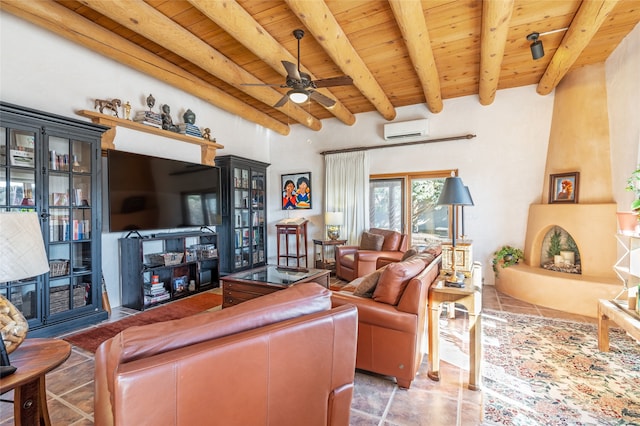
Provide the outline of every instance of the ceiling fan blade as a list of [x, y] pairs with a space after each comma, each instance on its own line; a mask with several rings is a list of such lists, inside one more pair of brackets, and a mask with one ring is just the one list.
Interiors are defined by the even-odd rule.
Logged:
[[313, 82], [317, 88], [325, 87], [331, 87], [336, 86], [349, 85], [353, 84], [352, 78], [348, 76], [341, 76], [337, 77], [316, 80]]
[[316, 91], [312, 91], [309, 97], [322, 105], [326, 107], [332, 107], [336, 102], [332, 99]]
[[273, 107], [276, 108], [284, 106], [288, 100], [289, 100], [288, 95], [285, 94]]
[[[243, 83], [240, 85], [245, 86], [269, 86], [278, 87], [282, 87], [282, 85], [280, 84], [269, 84], [261, 83], [263, 84], [255, 83]], [[284, 87], [286, 87], [285, 85]]]
[[289, 78], [292, 79], [300, 81], [301, 77], [296, 64], [286, 61], [281, 61], [287, 72]]

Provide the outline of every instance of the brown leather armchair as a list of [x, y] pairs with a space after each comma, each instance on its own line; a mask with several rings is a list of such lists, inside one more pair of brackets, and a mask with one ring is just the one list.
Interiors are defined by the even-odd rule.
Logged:
[[376, 270], [376, 262], [379, 257], [385, 257], [394, 259], [398, 261], [402, 258], [404, 253], [407, 249], [408, 243], [408, 236], [395, 231], [376, 228], [371, 228], [368, 232], [383, 236], [384, 240], [381, 251], [369, 250], [363, 250], [356, 246], [336, 246], [336, 276], [341, 279], [350, 281], [368, 274]]
[[331, 307], [331, 292], [316, 283], [305, 283], [263, 296], [223, 310], [203, 313], [177, 320], [129, 328], [103, 343], [96, 352], [94, 414], [95, 425], [133, 425], [150, 424], [201, 425], [205, 424], [236, 425], [348, 425], [354, 384], [357, 324], [357, 312], [354, 306]]

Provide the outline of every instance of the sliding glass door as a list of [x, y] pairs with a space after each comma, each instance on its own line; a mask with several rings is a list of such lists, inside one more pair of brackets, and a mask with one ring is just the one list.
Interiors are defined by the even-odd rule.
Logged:
[[449, 212], [448, 206], [441, 206], [437, 204], [444, 182], [445, 178], [451, 175], [451, 170], [408, 174], [404, 173], [389, 175], [371, 175], [370, 180], [370, 221], [371, 227], [397, 230], [409, 234], [410, 238], [409, 246], [416, 246], [425, 245], [431, 240], [441, 240], [449, 238], [448, 216]]

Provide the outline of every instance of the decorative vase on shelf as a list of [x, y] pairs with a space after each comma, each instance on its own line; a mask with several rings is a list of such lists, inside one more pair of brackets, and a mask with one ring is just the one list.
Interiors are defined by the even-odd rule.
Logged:
[[621, 233], [626, 234], [632, 234], [637, 232], [638, 224], [638, 215], [634, 212], [617, 212], [617, 216], [619, 229]]

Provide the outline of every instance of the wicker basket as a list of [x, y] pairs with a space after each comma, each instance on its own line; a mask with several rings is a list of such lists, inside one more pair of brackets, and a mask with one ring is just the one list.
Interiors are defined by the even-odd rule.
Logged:
[[163, 265], [167, 266], [176, 265], [181, 263], [185, 253], [175, 253], [169, 252], [167, 253], [163, 253], [149, 254], [148, 259], [149, 263], [153, 265]]
[[70, 264], [69, 260], [59, 259], [49, 261], [50, 273], [50, 277], [52, 278], [67, 275], [69, 272], [69, 268]]

